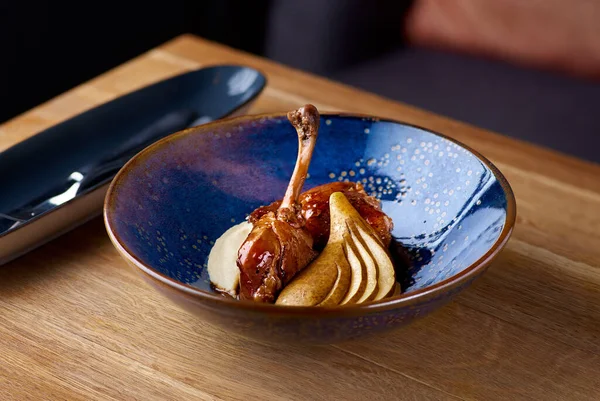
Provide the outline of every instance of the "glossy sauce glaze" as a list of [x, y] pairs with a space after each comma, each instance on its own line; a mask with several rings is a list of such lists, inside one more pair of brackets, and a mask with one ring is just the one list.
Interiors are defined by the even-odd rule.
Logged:
[[249, 235], [247, 239], [241, 246], [238, 252], [238, 266], [255, 266], [252, 270], [245, 268], [240, 268], [240, 299], [253, 299], [265, 302], [274, 302], [276, 293], [300, 270], [313, 260], [317, 254], [312, 247], [313, 241], [306, 231], [301, 229], [291, 230], [289, 225], [268, 214], [255, 223], [254, 230]]
[[[329, 197], [335, 192], [342, 192], [361, 216], [377, 233], [385, 248], [388, 248], [391, 242], [391, 233], [393, 226], [393, 221], [381, 209], [379, 201], [375, 198], [368, 195], [360, 183], [344, 182], [334, 182], [315, 187], [301, 194], [299, 200], [301, 207], [301, 213], [305, 221], [305, 227], [312, 237], [314, 242], [313, 247], [316, 251], [322, 250], [326, 244], [329, 237], [330, 224], [329, 207]], [[277, 210], [282, 201], [277, 201], [257, 209], [249, 216], [248, 221], [253, 224], [266, 214]]]

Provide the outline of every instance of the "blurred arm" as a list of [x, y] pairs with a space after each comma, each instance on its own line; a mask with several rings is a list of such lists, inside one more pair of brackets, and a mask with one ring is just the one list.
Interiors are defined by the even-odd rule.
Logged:
[[552, 69], [593, 78], [600, 79], [600, 0], [416, 0], [407, 19], [405, 35], [410, 42], [414, 44], [455, 50], [487, 56], [537, 68]]

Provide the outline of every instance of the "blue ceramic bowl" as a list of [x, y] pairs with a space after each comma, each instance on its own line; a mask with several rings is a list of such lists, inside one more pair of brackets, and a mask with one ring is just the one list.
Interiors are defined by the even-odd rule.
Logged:
[[270, 341], [334, 342], [399, 327], [440, 307], [465, 288], [484, 271], [508, 240], [515, 221], [516, 205], [510, 186], [498, 170], [485, 158], [463, 145], [442, 135], [400, 122], [354, 115], [322, 114], [320, 133], [304, 189], [332, 181], [347, 180], [361, 181], [369, 192], [381, 199], [383, 209], [394, 221], [393, 237], [407, 249], [412, 266], [398, 276], [404, 294], [380, 301], [359, 305], [331, 307], [287, 307], [232, 300], [211, 290], [206, 264], [211, 245], [228, 227], [240, 222], [254, 209], [282, 197], [294, 167], [297, 149], [297, 136], [284, 114], [239, 117], [211, 123], [174, 134], [150, 146], [133, 158], [115, 177], [107, 194], [104, 213], [106, 226], [111, 239], [121, 254], [152, 285], [183, 307], [209, 321], [247, 336]]

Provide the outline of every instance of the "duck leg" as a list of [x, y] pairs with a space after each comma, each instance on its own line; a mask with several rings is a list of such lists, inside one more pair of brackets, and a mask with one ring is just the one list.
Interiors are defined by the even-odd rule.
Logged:
[[276, 211], [267, 213], [254, 222], [253, 229], [238, 251], [237, 265], [240, 270], [240, 298], [262, 302], [274, 302], [279, 292], [293, 277], [316, 257], [316, 253], [313, 249], [313, 239], [306, 229], [298, 199], [305, 181], [318, 134], [320, 116], [316, 108], [310, 104], [287, 114], [288, 119], [297, 131], [298, 137], [298, 153], [295, 167], [284, 197]]

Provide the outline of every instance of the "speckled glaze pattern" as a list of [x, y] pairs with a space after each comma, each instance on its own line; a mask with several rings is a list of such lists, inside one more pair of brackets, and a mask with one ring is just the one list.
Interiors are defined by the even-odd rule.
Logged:
[[107, 196], [105, 218], [113, 242], [130, 262], [140, 268], [148, 280], [172, 298], [218, 324], [257, 338], [305, 340], [313, 342], [332, 342], [400, 326], [441, 306], [483, 272], [490, 260], [507, 240], [515, 218], [514, 196], [503, 177], [489, 162], [454, 141], [420, 128], [396, 122], [351, 115], [322, 115], [321, 128], [305, 189], [332, 181], [360, 181], [369, 193], [381, 199], [383, 209], [394, 221], [393, 237], [408, 249], [413, 267], [399, 278], [404, 292], [400, 297], [361, 307], [337, 308], [317, 312], [304, 310], [290, 312], [274, 305], [259, 306], [228, 300], [212, 292], [206, 268], [208, 254], [215, 240], [228, 228], [242, 221], [253, 209], [282, 197], [294, 166], [297, 149], [297, 136], [284, 115], [231, 119], [182, 132], [156, 144], [133, 159], [116, 178]]

